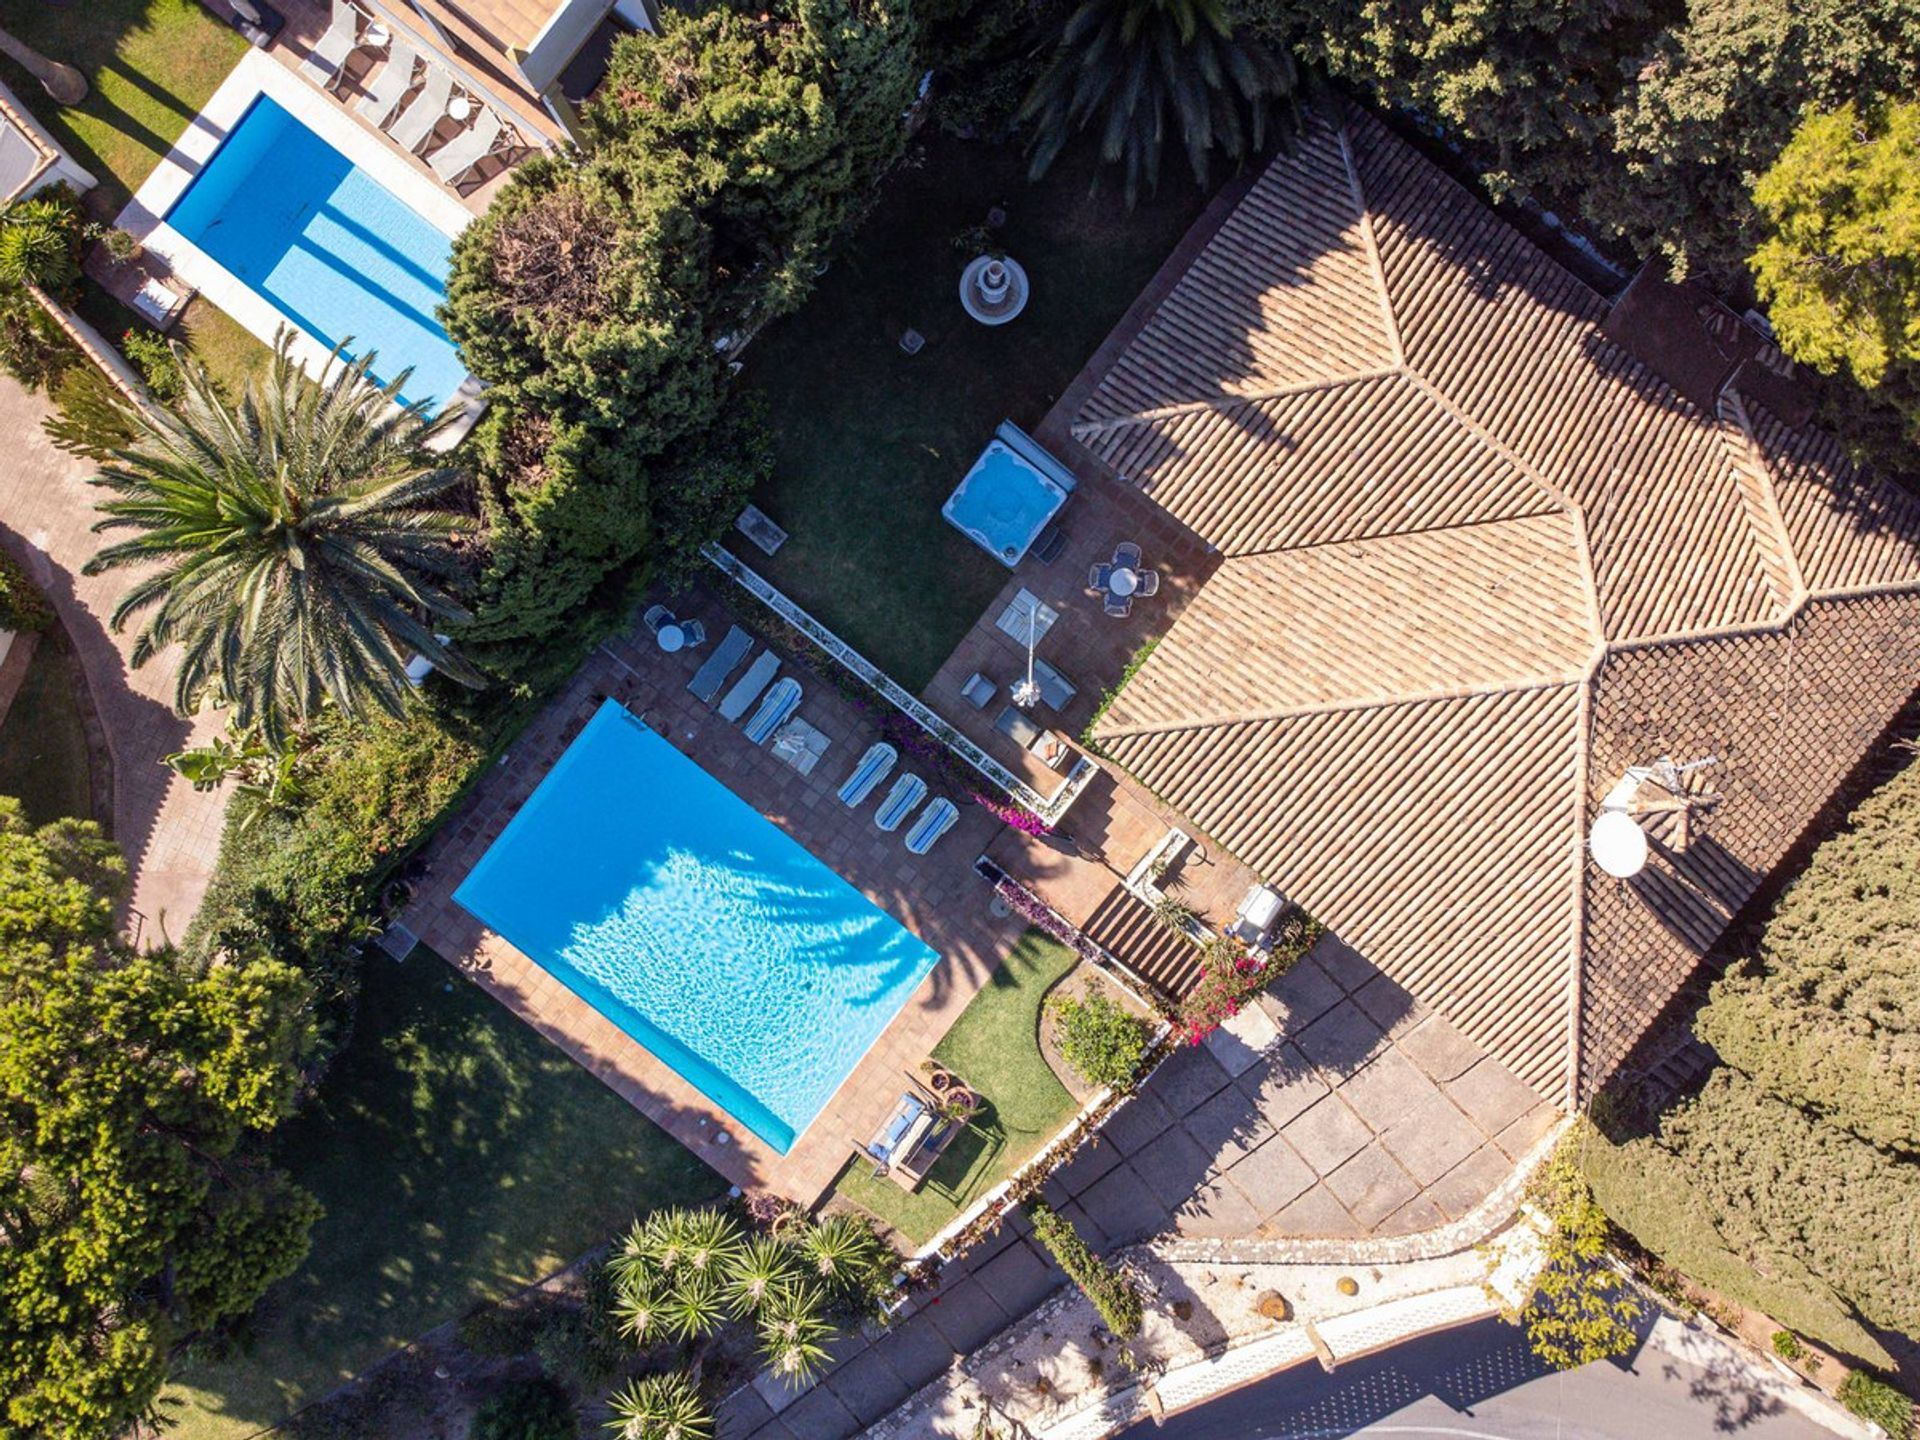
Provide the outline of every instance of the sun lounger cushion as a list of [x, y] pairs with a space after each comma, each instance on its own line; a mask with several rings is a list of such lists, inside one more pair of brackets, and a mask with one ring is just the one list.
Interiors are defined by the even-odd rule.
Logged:
[[884, 832], [890, 832], [898, 828], [905, 818], [927, 793], [927, 786], [921, 778], [911, 773], [900, 775], [881, 804], [875, 818], [876, 827]]
[[779, 659], [770, 651], [763, 651], [737, 683], [729, 690], [719, 706], [719, 715], [729, 721], [738, 721], [766, 688], [779, 669]]
[[745, 730], [746, 738], [756, 745], [765, 743], [775, 730], [785, 723], [797, 709], [802, 697], [802, 689], [798, 680], [790, 676], [781, 679], [770, 688]]
[[924, 856], [957, 820], [958, 809], [951, 801], [941, 798], [931, 803], [909, 832], [905, 841], [906, 849], [912, 854]]
[[727, 635], [695, 673], [686, 688], [702, 701], [710, 704], [727, 678], [752, 647], [752, 639], [749, 633], [737, 626], [731, 626]]
[[842, 804], [850, 808], [860, 806], [891, 770], [898, 759], [896, 747], [884, 742], [876, 742], [868, 748], [837, 794]]

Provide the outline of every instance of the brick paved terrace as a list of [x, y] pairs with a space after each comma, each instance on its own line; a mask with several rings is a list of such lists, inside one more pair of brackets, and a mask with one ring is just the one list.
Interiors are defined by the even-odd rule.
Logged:
[[[902, 841], [908, 827], [884, 836], [872, 824], [879, 793], [852, 812], [838, 802], [836, 791], [878, 731], [874, 719], [787, 655], [781, 673], [797, 676], [805, 689], [798, 715], [829, 736], [829, 748], [810, 775], [801, 775], [685, 689], [694, 671], [726, 633], [732, 618], [717, 595], [704, 589], [673, 602], [677, 615], [703, 621], [709, 641], [691, 653], [663, 654], [642, 628], [600, 648], [449, 821], [427, 852], [428, 872], [400, 924], [478, 982], [736, 1185], [772, 1189], [809, 1204], [829, 1186], [850, 1155], [882, 1125], [917, 1067], [996, 968], [1024, 927], [1021, 921], [990, 914], [991, 891], [972, 866], [1000, 824], [961, 793], [947, 795], [960, 806], [960, 819], [927, 857], [908, 856]], [[780, 1155], [567, 988], [451, 900], [452, 893], [607, 696], [623, 704], [937, 951], [942, 958], [787, 1155]], [[912, 768], [930, 782], [929, 800], [943, 792], [939, 779], [904, 757], [895, 774]]]

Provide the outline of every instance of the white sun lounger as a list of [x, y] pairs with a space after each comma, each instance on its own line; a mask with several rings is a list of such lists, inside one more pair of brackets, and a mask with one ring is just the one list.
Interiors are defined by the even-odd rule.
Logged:
[[910, 854], [925, 855], [956, 821], [958, 813], [957, 807], [949, 800], [940, 798], [929, 805], [909, 832], [904, 845]]
[[849, 808], [855, 808], [862, 804], [895, 765], [898, 755], [895, 747], [885, 742], [876, 742], [865, 751], [852, 773], [837, 793], [841, 803]]
[[779, 659], [770, 651], [763, 651], [746, 672], [729, 690], [721, 702], [718, 713], [728, 721], [737, 722], [766, 688], [779, 669]]
[[795, 713], [802, 697], [802, 689], [798, 680], [790, 676], [777, 681], [767, 692], [754, 716], [745, 729], [746, 738], [755, 745], [762, 744]]
[[889, 832], [896, 830], [906, 817], [927, 793], [926, 783], [918, 776], [906, 772], [897, 779], [880, 805], [874, 822], [880, 831]]
[[301, 62], [301, 69], [313, 83], [329, 90], [333, 89], [341, 79], [346, 61], [358, 43], [360, 13], [344, 0], [334, 0], [327, 30], [321, 35]]
[[452, 184], [492, 152], [504, 132], [504, 125], [491, 109], [483, 109], [469, 128], [454, 136], [427, 157], [428, 164], [443, 181]]
[[383, 127], [414, 85], [417, 53], [397, 38], [391, 41], [386, 61], [374, 76], [368, 91], [356, 104], [357, 110], [374, 124]]
[[389, 136], [398, 146], [410, 152], [418, 150], [426, 141], [439, 121], [445, 116], [453, 86], [453, 76], [444, 67], [430, 62], [426, 65], [422, 88], [387, 127]]

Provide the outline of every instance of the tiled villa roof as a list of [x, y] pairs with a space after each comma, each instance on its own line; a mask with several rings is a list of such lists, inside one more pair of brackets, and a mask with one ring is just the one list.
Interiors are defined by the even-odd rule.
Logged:
[[[1369, 116], [1319, 115], [1292, 153], [1273, 162], [1086, 394], [1073, 437], [1223, 555], [1221, 565], [1099, 723], [1098, 739], [1114, 760], [1551, 1097], [1585, 1093], [1612, 1071], [1913, 692], [1920, 670], [1920, 505], [1850, 467], [1830, 438], [1787, 427], [1730, 387], [1707, 414], [1602, 333], [1608, 303]], [[1717, 755], [1701, 778], [1718, 797], [1682, 853], [1656, 824], [1653, 861], [1631, 882], [1613, 882], [1587, 862], [1583, 838], [1599, 802], [1625, 766]]]

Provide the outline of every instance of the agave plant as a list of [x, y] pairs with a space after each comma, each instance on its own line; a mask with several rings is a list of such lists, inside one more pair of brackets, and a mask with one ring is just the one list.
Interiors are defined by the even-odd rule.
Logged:
[[1181, 138], [1196, 180], [1203, 182], [1214, 150], [1234, 160], [1262, 149], [1274, 106], [1290, 102], [1299, 77], [1292, 56], [1232, 23], [1225, 0], [1080, 0], [1059, 29], [1053, 56], [1024, 103], [1020, 115], [1036, 124], [1030, 154], [1035, 178], [1047, 171], [1074, 133], [1097, 132], [1103, 160], [1123, 165], [1126, 202], [1132, 207], [1143, 184], [1150, 191], [1157, 186], [1164, 138], [1172, 132]]
[[713, 1418], [690, 1377], [679, 1372], [640, 1378], [608, 1399], [612, 1416], [606, 1426], [624, 1440], [709, 1440], [713, 1433]]
[[728, 1297], [737, 1315], [746, 1316], [755, 1313], [778, 1291], [797, 1282], [801, 1274], [801, 1267], [792, 1247], [771, 1236], [759, 1236], [750, 1241], [728, 1266], [726, 1287]]
[[808, 1383], [827, 1358], [826, 1344], [836, 1332], [825, 1316], [826, 1298], [818, 1286], [801, 1283], [784, 1286], [772, 1291], [760, 1310], [759, 1333], [762, 1355], [771, 1370], [786, 1383], [798, 1386]]
[[232, 705], [234, 723], [278, 746], [328, 701], [350, 715], [372, 706], [399, 716], [412, 689], [405, 671], [416, 653], [449, 678], [477, 687], [482, 678], [434, 633], [433, 623], [467, 618], [443, 585], [457, 570], [454, 541], [461, 517], [422, 507], [464, 478], [427, 448], [456, 412], [430, 419], [423, 403], [398, 404], [404, 373], [382, 388], [368, 375], [372, 354], [341, 364], [337, 350], [317, 382], [298, 369], [283, 329], [266, 375], [251, 380], [238, 406], [225, 401], [202, 365], [180, 354], [187, 396], [179, 413], [154, 409], [134, 415], [139, 437], [95, 478], [116, 497], [101, 504], [96, 531], [137, 531], [93, 556], [87, 574], [133, 565], [147, 570], [125, 594], [110, 618], [116, 632], [135, 616], [147, 616], [130, 656], [136, 669], [173, 644], [181, 649], [174, 704], [184, 715], [208, 701]]

